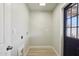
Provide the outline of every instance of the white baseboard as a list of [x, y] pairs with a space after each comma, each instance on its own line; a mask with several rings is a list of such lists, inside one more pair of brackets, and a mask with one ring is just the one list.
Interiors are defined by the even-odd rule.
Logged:
[[23, 53], [23, 56], [27, 56], [28, 53], [30, 48], [28, 46], [27, 51], [26, 49]]
[[52, 48], [55, 52], [57, 56], [61, 56], [59, 54], [53, 46]]
[[51, 46], [31, 46], [28, 48], [51, 48]]
[[60, 56], [54, 47], [50, 46], [29, 46], [27, 49], [27, 50], [24, 55], [25, 56], [26, 54], [26, 57], [28, 53], [30, 48], [52, 48], [55, 52], [57, 56]]

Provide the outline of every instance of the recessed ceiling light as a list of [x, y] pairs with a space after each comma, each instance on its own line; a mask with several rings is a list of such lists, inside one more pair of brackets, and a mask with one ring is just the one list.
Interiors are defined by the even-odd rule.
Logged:
[[40, 6], [45, 6], [47, 4], [45, 3], [40, 3]]

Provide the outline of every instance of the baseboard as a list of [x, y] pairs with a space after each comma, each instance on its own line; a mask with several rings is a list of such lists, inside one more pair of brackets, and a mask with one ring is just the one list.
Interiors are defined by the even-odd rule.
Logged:
[[61, 56], [59, 54], [53, 46], [52, 48], [55, 52], [57, 56]]
[[27, 56], [28, 53], [30, 48], [28, 47], [26, 51], [23, 52], [23, 56]]
[[28, 48], [51, 48], [51, 46], [31, 46]]
[[52, 48], [55, 52], [57, 56], [60, 56], [54, 47], [50, 46], [29, 46], [28, 51], [27, 49], [27, 54], [29, 50], [31, 48]]

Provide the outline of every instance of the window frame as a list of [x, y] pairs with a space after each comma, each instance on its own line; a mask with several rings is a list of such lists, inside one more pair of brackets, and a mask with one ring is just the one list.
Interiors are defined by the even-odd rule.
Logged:
[[[64, 14], [65, 12], [64, 16], [65, 20], [64, 19], [65, 23], [65, 30], [66, 28], [65, 34], [66, 32], [65, 36], [67, 36], [68, 38], [67, 33], [67, 28], [70, 28], [70, 36], [69, 37], [74, 38], [75, 38], [79, 39], [78, 35], [79, 35], [78, 31], [79, 33], [79, 24], [78, 26], [79, 18], [79, 12], [78, 14], [79, 10], [79, 7], [78, 9], [79, 5], [78, 3], [70, 3], [65, 9]], [[77, 9], [76, 13], [78, 13], [74, 16], [72, 16], [72, 7], [74, 6], [77, 5]], [[75, 17], [76, 17], [75, 21], [76, 19], [76, 26], [72, 27], [72, 18]], [[72, 29], [75, 28], [76, 28], [76, 37], [72, 37]], [[71, 15], [70, 18], [67, 18], [67, 12], [70, 7], [71, 9], [70, 13], [71, 11]], [[70, 19], [70, 27], [67, 27], [67, 20]]]

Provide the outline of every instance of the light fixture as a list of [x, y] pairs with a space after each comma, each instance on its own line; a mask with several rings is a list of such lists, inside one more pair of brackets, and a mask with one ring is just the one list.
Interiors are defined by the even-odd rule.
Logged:
[[45, 3], [40, 3], [40, 6], [45, 6], [47, 4]]

